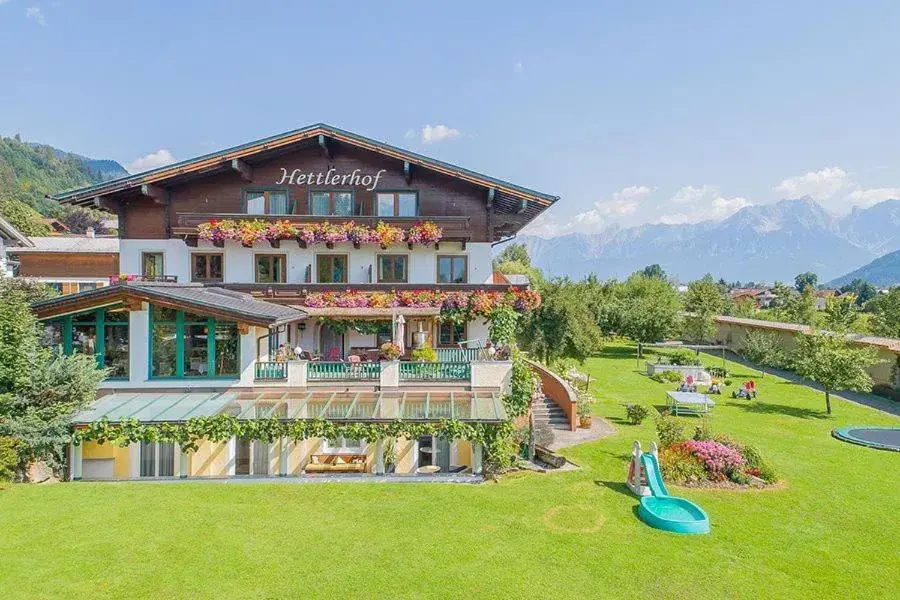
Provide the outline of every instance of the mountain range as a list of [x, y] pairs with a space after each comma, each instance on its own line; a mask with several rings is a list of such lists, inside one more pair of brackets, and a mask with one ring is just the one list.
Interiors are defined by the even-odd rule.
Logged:
[[851, 272], [828, 283], [827, 287], [838, 288], [851, 282], [856, 279], [864, 280], [879, 288], [885, 288], [900, 285], [900, 249], [880, 257], [858, 269]]
[[658, 263], [671, 275], [685, 281], [701, 277], [707, 273], [732, 281], [791, 281], [798, 272], [814, 271], [822, 282], [838, 277], [900, 247], [900, 200], [888, 200], [864, 209], [856, 208], [849, 214], [839, 217], [830, 213], [812, 199], [805, 198], [745, 207], [726, 219], [678, 225], [650, 224], [627, 228], [612, 226], [594, 234], [574, 233], [552, 238], [524, 235], [515, 240], [526, 245], [533, 264], [550, 276], [568, 276], [578, 279], [594, 272], [599, 278], [625, 277], [649, 264]]

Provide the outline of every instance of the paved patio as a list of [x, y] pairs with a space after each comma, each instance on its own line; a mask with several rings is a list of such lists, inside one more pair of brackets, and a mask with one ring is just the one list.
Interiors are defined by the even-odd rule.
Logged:
[[592, 426], [589, 428], [579, 428], [574, 431], [570, 431], [567, 429], [554, 428], [554, 441], [549, 447], [552, 451], [611, 436], [617, 433], [617, 429], [610, 423], [601, 417], [593, 416], [592, 421]]

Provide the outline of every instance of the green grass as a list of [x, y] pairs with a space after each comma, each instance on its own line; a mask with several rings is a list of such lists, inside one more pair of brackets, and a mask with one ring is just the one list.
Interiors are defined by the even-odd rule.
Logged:
[[[625, 489], [626, 461], [634, 438], [647, 444], [655, 437], [651, 421], [635, 427], [625, 423], [624, 403], [663, 404], [665, 386], [642, 376], [631, 349], [615, 345], [588, 364], [599, 400], [595, 411], [619, 427], [618, 436], [573, 448], [567, 454], [584, 468], [569, 473], [512, 475], [498, 483], [475, 486], [414, 484], [335, 484], [307, 485], [186, 483], [177, 485], [128, 483], [12, 486], [0, 493], [0, 598], [283, 598], [287, 597], [484, 598], [889, 598], [896, 592], [900, 563], [897, 559], [900, 454], [863, 448], [831, 439], [831, 428], [848, 424], [898, 425], [900, 419], [838, 400], [833, 417], [825, 418], [822, 394], [769, 376], [759, 379], [760, 399], [754, 403], [722, 397], [712, 419], [712, 428], [758, 446], [777, 468], [784, 481], [778, 489], [747, 491], [674, 489], [701, 505], [711, 517], [711, 535], [684, 537], [653, 530], [637, 520], [635, 499]], [[751, 371], [732, 363], [736, 385]]]

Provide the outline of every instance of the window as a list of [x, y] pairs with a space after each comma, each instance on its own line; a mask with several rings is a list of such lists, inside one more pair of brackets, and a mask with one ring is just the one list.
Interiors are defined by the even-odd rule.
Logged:
[[417, 192], [381, 192], [377, 194], [377, 212], [378, 216], [387, 217], [410, 217], [417, 216], [418, 212], [418, 196]]
[[377, 259], [378, 273], [378, 283], [406, 283], [408, 278], [408, 272], [407, 268], [408, 260], [408, 255], [378, 255]]
[[462, 323], [442, 322], [439, 327], [439, 337], [438, 342], [440, 346], [454, 346], [466, 340], [466, 325]]
[[175, 475], [175, 458], [174, 443], [168, 442], [141, 442], [140, 449], [140, 477], [170, 477]]
[[385, 343], [392, 342], [393, 338], [392, 326], [390, 322], [384, 322], [379, 328], [376, 334], [376, 348], [380, 348], [381, 345]]
[[310, 191], [309, 196], [309, 211], [311, 215], [322, 216], [352, 216], [354, 213], [354, 196], [352, 191]]
[[330, 454], [359, 454], [363, 453], [363, 441], [359, 439], [352, 439], [341, 436], [336, 438], [323, 438], [322, 443], [323, 453]]
[[155, 378], [164, 377], [182, 378], [187, 377], [237, 377], [240, 363], [238, 327], [236, 323], [217, 320], [211, 317], [151, 305], [151, 340], [150, 375]]
[[141, 275], [146, 278], [161, 278], [164, 274], [164, 254], [160, 252], [142, 252], [142, 264]]
[[437, 256], [437, 283], [458, 284], [467, 282], [467, 256]]
[[270, 254], [260, 254], [255, 256], [255, 281], [258, 283], [282, 283], [286, 282], [286, 256], [281, 254], [276, 255]]
[[347, 267], [348, 257], [345, 255], [316, 255], [317, 265], [318, 283], [347, 283]]
[[191, 270], [192, 281], [196, 281], [219, 282], [223, 280], [223, 254], [219, 253], [192, 253], [191, 258], [192, 263]]
[[97, 289], [99, 285], [95, 282], [88, 282], [84, 283], [78, 283], [78, 291], [80, 292]]
[[284, 215], [292, 213], [289, 201], [289, 195], [287, 190], [281, 189], [259, 189], [255, 190], [244, 190], [244, 200], [246, 208], [246, 214], [253, 215]]
[[45, 322], [40, 338], [41, 344], [46, 347], [59, 348], [66, 354], [80, 353], [96, 356], [98, 368], [109, 368], [108, 379], [127, 379], [129, 375], [129, 314], [123, 307], [108, 307], [65, 317]]
[[61, 294], [63, 290], [62, 283], [60, 282], [45, 282], [46, 286]]

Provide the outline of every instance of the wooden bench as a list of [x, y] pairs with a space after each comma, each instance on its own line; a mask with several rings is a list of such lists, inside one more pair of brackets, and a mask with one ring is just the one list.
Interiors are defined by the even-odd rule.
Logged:
[[366, 473], [366, 454], [313, 454], [310, 461], [305, 468], [305, 473], [322, 473], [326, 472], [351, 473]]

